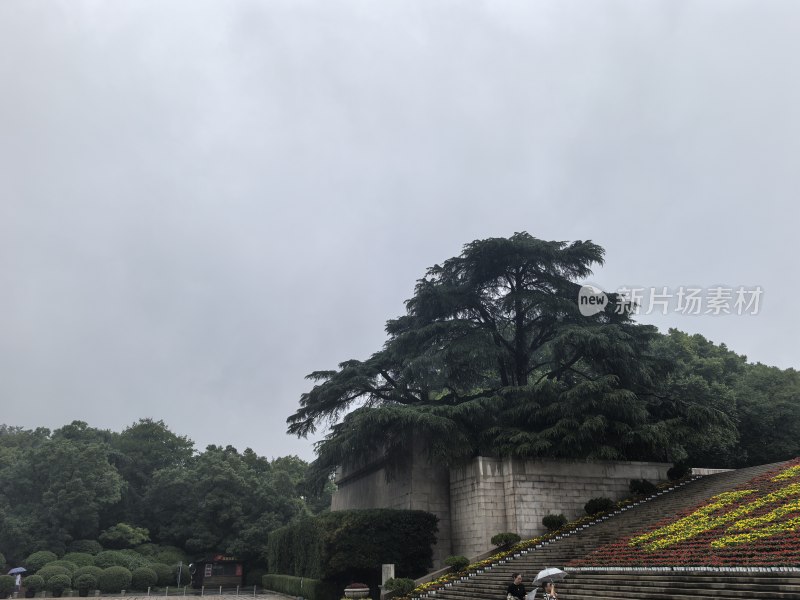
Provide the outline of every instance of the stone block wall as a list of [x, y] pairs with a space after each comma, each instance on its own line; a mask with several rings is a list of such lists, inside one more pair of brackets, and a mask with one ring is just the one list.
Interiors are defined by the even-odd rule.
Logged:
[[509, 531], [528, 539], [545, 532], [541, 519], [548, 514], [563, 514], [570, 520], [584, 515], [583, 505], [591, 498], [604, 496], [617, 500], [629, 496], [628, 486], [631, 479], [646, 479], [652, 482], [664, 481], [670, 465], [663, 463], [559, 460], [555, 459], [530, 460], [478, 457], [451, 469], [439, 464], [431, 464], [418, 445], [404, 466], [387, 479], [385, 466], [378, 460], [358, 468], [345, 469], [338, 474], [336, 491], [332, 500], [332, 510], [387, 508], [429, 511], [439, 517], [439, 540], [434, 550], [434, 567], [441, 567], [447, 555], [463, 555], [472, 558], [492, 549], [490, 538], [497, 533]]

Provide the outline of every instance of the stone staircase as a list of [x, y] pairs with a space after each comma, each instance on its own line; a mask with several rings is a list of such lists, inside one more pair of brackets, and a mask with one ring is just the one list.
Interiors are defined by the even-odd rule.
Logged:
[[[700, 503], [712, 496], [731, 489], [777, 467], [780, 463], [709, 475], [692, 480], [669, 492], [660, 494], [565, 537], [547, 542], [509, 559], [504, 563], [430, 594], [424, 600], [503, 600], [513, 572], [521, 572], [526, 586], [530, 592], [530, 583], [538, 571], [548, 567], [563, 568], [569, 562], [583, 557], [594, 549], [624, 536], [632, 534]], [[614, 571], [587, 571], [571, 572], [566, 580], [557, 585], [560, 599], [569, 600], [625, 598], [633, 600], [647, 600], [651, 598], [701, 599], [722, 598], [767, 598], [800, 600], [800, 572], [771, 573], [687, 571], [641, 572], [619, 569]]]

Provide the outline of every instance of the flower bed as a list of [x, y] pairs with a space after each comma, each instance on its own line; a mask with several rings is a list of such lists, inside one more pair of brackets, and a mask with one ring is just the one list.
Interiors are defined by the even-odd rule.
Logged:
[[718, 566], [800, 566], [800, 459], [795, 459], [730, 491], [715, 496], [704, 503], [659, 523], [649, 530], [640, 532], [599, 548], [584, 558], [570, 562], [568, 566], [666, 566], [689, 565]]

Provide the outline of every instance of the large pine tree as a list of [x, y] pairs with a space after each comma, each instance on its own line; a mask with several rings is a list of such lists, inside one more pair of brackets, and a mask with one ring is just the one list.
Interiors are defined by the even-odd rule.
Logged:
[[593, 265], [603, 265], [603, 249], [590, 241], [562, 242], [539, 240], [523, 232], [508, 238], [492, 238], [468, 243], [459, 255], [429, 269], [406, 304], [407, 314], [387, 322], [388, 339], [383, 348], [366, 360], [343, 361], [337, 370], [313, 372], [308, 376], [316, 385], [301, 397], [299, 409], [287, 419], [289, 432], [304, 437], [323, 423], [331, 428], [318, 446], [315, 466], [323, 473], [358, 457], [383, 452], [389, 460], [401, 456], [412, 439], [425, 438], [431, 455], [448, 462], [479, 454], [618, 459], [673, 459], [685, 456], [679, 433], [691, 408], [711, 424], [725, 416], [659, 394], [653, 376], [671, 368], [648, 354], [648, 346], [658, 331], [652, 327], [634, 323], [622, 299], [610, 293], [606, 308], [593, 316], [582, 316], [577, 303], [580, 281], [591, 275]]

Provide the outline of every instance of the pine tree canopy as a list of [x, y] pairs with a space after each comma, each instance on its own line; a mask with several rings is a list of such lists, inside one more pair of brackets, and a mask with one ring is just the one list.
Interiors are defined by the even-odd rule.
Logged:
[[304, 437], [325, 424], [330, 430], [317, 447], [316, 469], [329, 472], [340, 464], [382, 451], [388, 459], [399, 456], [415, 436], [426, 440], [431, 456], [449, 463], [476, 455], [621, 459], [671, 459], [684, 457], [687, 437], [715, 425], [727, 431], [732, 425], [724, 412], [660, 393], [659, 378], [673, 369], [668, 359], [648, 351], [658, 333], [654, 327], [634, 323], [623, 300], [612, 293], [604, 310], [590, 317], [580, 314], [577, 296], [582, 283], [603, 260], [604, 250], [590, 241], [542, 241], [522, 231], [508, 238], [491, 238], [466, 244], [461, 254], [429, 269], [416, 286], [414, 296], [406, 302], [406, 315], [387, 321], [388, 338], [382, 349], [365, 360], [345, 360], [337, 370], [312, 372], [313, 389], [301, 396], [299, 409], [287, 419], [289, 433]]

